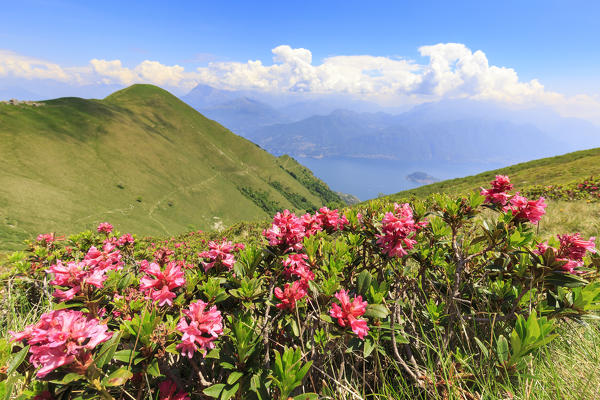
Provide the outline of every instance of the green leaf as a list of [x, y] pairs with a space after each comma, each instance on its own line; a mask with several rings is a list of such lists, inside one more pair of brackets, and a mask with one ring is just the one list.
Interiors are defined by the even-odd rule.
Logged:
[[158, 377], [161, 376], [160, 370], [159, 368], [158, 359], [154, 358], [148, 366], [147, 370], [148, 374], [149, 374], [154, 377]]
[[359, 294], [365, 296], [368, 289], [371, 283], [372, 277], [370, 273], [366, 270], [363, 270], [357, 277], [357, 290]]
[[386, 318], [389, 314], [389, 311], [384, 304], [369, 304], [366, 308], [365, 316], [373, 318], [377, 318], [382, 319]]
[[109, 375], [106, 379], [106, 386], [120, 386], [125, 384], [134, 374], [126, 368], [123, 367], [118, 369]]
[[306, 394], [301, 394], [294, 397], [293, 399], [296, 400], [318, 400], [319, 398], [318, 394], [314, 393], [304, 393]]
[[121, 331], [117, 334], [113, 334], [113, 337], [106, 342], [105, 342], [98, 353], [95, 358], [95, 362], [99, 369], [105, 365], [112, 360], [114, 354], [119, 344], [121, 337]]
[[53, 310], [59, 310], [73, 308], [78, 308], [84, 306], [84, 303], [78, 302], [74, 303], [70, 303], [62, 302], [63, 303], [58, 303], [53, 305]]
[[23, 348], [17, 353], [15, 355], [10, 362], [6, 374], [9, 375], [19, 367], [26, 357], [30, 347], [29, 345]]
[[60, 380], [54, 380], [50, 382], [57, 384], [64, 385], [65, 385], [71, 382], [84, 379], [86, 377], [85, 376], [75, 373], [68, 373]]
[[365, 358], [369, 356], [372, 352], [376, 345], [375, 344], [371, 338], [368, 338], [364, 341], [363, 354]]
[[214, 398], [218, 398], [225, 386], [225, 384], [215, 384], [203, 390], [203, 393], [208, 396]]
[[221, 394], [220, 400], [228, 400], [236, 394], [239, 388], [239, 383], [236, 383], [234, 386], [228, 389], [224, 389]]
[[508, 342], [504, 336], [500, 334], [500, 336], [497, 343], [497, 354], [500, 362], [503, 363], [508, 360], [509, 356], [509, 347]]
[[242, 372], [236, 371], [230, 374], [227, 380], [227, 384], [231, 385], [238, 381], [244, 374]]
[[127, 350], [122, 350], [115, 352], [113, 356], [113, 360], [121, 361], [122, 362], [129, 363], [130, 359], [134, 359], [138, 356], [140, 352], [138, 351], [134, 351], [131, 349], [125, 349]]
[[476, 337], [474, 337], [476, 343], [480, 349], [483, 355], [487, 358], [489, 357], [489, 351], [487, 347], [481, 342], [481, 340]]

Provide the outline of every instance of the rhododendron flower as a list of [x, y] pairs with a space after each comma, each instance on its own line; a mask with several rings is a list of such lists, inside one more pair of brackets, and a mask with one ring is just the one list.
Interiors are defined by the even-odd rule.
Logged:
[[113, 228], [113, 227], [110, 223], [106, 222], [105, 222], [98, 224], [97, 230], [99, 233], [103, 233], [108, 234], [112, 232]]
[[172, 305], [172, 301], [176, 296], [172, 290], [185, 284], [184, 273], [177, 262], [169, 262], [163, 271], [157, 263], [150, 263], [144, 272], [154, 277], [144, 276], [140, 281], [140, 290], [145, 292], [147, 297], [159, 302], [159, 307], [165, 304]]
[[279, 246], [284, 252], [293, 251], [298, 251], [302, 249], [302, 242], [305, 235], [305, 228], [302, 222], [302, 219], [297, 217], [294, 213], [290, 213], [287, 209], [282, 213], [277, 213], [274, 217], [271, 228], [263, 231], [263, 235], [268, 239], [270, 246]]
[[543, 255], [550, 248], [555, 254], [556, 260], [564, 262], [565, 264], [561, 266], [561, 269], [570, 273], [577, 273], [575, 269], [584, 266], [583, 259], [586, 253], [587, 252], [596, 253], [595, 244], [595, 237], [591, 237], [587, 241], [582, 239], [579, 233], [576, 233], [572, 235], [567, 234], [563, 235], [557, 235], [560, 243], [560, 246], [558, 250], [548, 245], [548, 242], [539, 243], [535, 252], [536, 254]]
[[503, 209], [505, 211], [511, 210], [516, 220], [524, 221], [528, 221], [534, 224], [537, 224], [545, 213], [545, 209], [547, 205], [544, 198], [540, 197], [537, 201], [531, 201], [517, 193], [517, 194], [512, 197], [509, 202]]
[[205, 251], [198, 254], [199, 257], [208, 259], [208, 262], [201, 261], [204, 266], [205, 272], [216, 266], [223, 266], [230, 271], [235, 263], [235, 258], [232, 252], [244, 248], [244, 244], [238, 244], [234, 245], [231, 241], [224, 239], [220, 243], [213, 241], [209, 241], [209, 251]]
[[71, 300], [79, 293], [81, 292], [84, 285], [91, 285], [97, 288], [102, 288], [104, 283], [107, 278], [105, 274], [106, 270], [101, 268], [90, 267], [83, 262], [69, 262], [65, 266], [60, 259], [45, 272], [54, 274], [54, 279], [49, 283], [52, 285], [70, 287], [70, 289], [65, 291], [56, 289], [53, 295], [63, 301]]
[[314, 215], [307, 213], [300, 217], [302, 221], [302, 224], [304, 228], [306, 237], [310, 237], [318, 232], [323, 230], [323, 226], [321, 225], [321, 221], [316, 214]]
[[79, 374], [92, 361], [90, 351], [94, 349], [97, 345], [106, 341], [112, 336], [112, 332], [108, 332], [108, 328], [105, 324], [101, 324], [97, 319], [88, 317], [83, 312], [72, 310], [55, 310], [42, 315], [38, 323], [27, 326], [24, 331], [18, 333], [10, 332], [12, 341], [18, 341], [30, 345], [30, 362], [36, 367], [42, 367], [37, 373], [37, 378], [42, 378], [52, 371], [59, 367], [75, 363], [74, 368]]
[[357, 296], [351, 301], [346, 291], [342, 289], [334, 295], [339, 300], [341, 307], [337, 304], [333, 303], [329, 313], [333, 318], [337, 318], [338, 324], [343, 327], [347, 327], [350, 326], [352, 330], [360, 339], [364, 339], [369, 330], [366, 320], [357, 318], [364, 314], [366, 310], [367, 302], [362, 300], [362, 296]]
[[101, 252], [96, 247], [92, 246], [88, 251], [83, 261], [88, 267], [101, 269], [104, 270], [121, 270], [124, 264], [120, 252], [116, 247], [115, 244], [109, 243], [105, 243]]
[[215, 305], [206, 311], [207, 303], [199, 300], [190, 304], [189, 308], [183, 311], [184, 315], [179, 320], [177, 327], [183, 334], [181, 343], [177, 345], [177, 349], [181, 351], [183, 355], [192, 358], [194, 352], [198, 350], [203, 354], [215, 347], [214, 340], [223, 333], [222, 315]]
[[186, 392], [181, 391], [177, 392], [177, 385], [171, 380], [165, 380], [159, 384], [159, 400], [190, 400], [190, 398]]
[[131, 244], [134, 243], [134, 239], [132, 235], [128, 233], [123, 235], [117, 241], [118, 246], [123, 246], [127, 244]]
[[503, 206], [506, 205], [510, 196], [507, 192], [512, 190], [513, 186], [510, 182], [508, 176], [501, 175], [497, 175], [494, 181], [491, 182], [492, 188], [488, 189], [481, 188], [481, 195], [486, 196], [486, 202], [496, 204]]
[[49, 233], [45, 234], [39, 234], [36, 239], [36, 241], [41, 242], [45, 242], [45, 244], [51, 244], [55, 241], [57, 241], [64, 240], [64, 236], [57, 237], [54, 233]]
[[290, 310], [290, 311], [294, 309], [297, 301], [301, 299], [307, 294], [307, 290], [308, 286], [306, 281], [302, 280], [298, 280], [293, 282], [292, 284], [286, 283], [283, 290], [277, 287], [274, 289], [274, 293], [275, 297], [279, 299], [282, 303], [277, 304], [276, 307], [283, 310], [286, 309]]
[[572, 235], [564, 234], [566, 235], [558, 235], [560, 243], [559, 256], [571, 259], [578, 261], [582, 261], [586, 253], [587, 252], [596, 253], [595, 244], [595, 237], [590, 237], [588, 241], [582, 239], [580, 233], [576, 233]]
[[305, 254], [297, 253], [299, 254], [290, 254], [283, 262], [284, 270], [284, 274], [288, 277], [292, 276], [296, 276], [304, 280], [309, 281], [314, 280], [314, 274], [311, 270], [309, 265], [305, 262], [309, 257]]
[[348, 225], [348, 221], [345, 215], [339, 216], [338, 210], [330, 210], [326, 207], [322, 207], [316, 214], [316, 218], [320, 221], [320, 225], [326, 230], [330, 232], [338, 230], [342, 230], [347, 223]]
[[394, 203], [394, 212], [387, 212], [383, 218], [382, 223], [382, 234], [377, 236], [377, 243], [383, 248], [383, 252], [391, 257], [402, 256], [407, 255], [407, 249], [412, 249], [417, 242], [412, 237], [418, 230], [427, 225], [427, 221], [416, 223], [413, 217], [413, 213], [408, 203], [401, 205]]

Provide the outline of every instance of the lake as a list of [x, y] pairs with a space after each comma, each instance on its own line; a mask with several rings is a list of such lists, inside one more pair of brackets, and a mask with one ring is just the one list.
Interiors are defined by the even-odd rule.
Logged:
[[467, 163], [425, 160], [420, 162], [408, 162], [396, 160], [341, 158], [326, 158], [318, 159], [312, 158], [294, 157], [301, 163], [313, 171], [316, 176], [328, 184], [332, 190], [352, 194], [363, 200], [374, 198], [381, 194], [392, 194], [404, 190], [415, 188], [422, 185], [406, 179], [407, 175], [417, 171], [421, 171], [441, 180], [456, 178], [475, 174], [505, 166], [499, 163]]

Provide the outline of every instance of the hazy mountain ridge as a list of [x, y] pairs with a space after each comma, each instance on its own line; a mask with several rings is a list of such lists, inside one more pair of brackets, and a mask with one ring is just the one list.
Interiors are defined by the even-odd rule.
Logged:
[[419, 105], [403, 113], [372, 112], [376, 107], [370, 103], [346, 99], [347, 108], [339, 105], [345, 103], [338, 98], [312, 98], [296, 102], [282, 95], [275, 95], [254, 91], [226, 91], [200, 85], [182, 98], [210, 117], [258, 144], [273, 154], [288, 154], [299, 157], [341, 157], [373, 159], [422, 160], [434, 160], [513, 163], [592, 147], [600, 145], [600, 127], [584, 120], [562, 117], [548, 109], [539, 107], [526, 110], [518, 110], [492, 102], [468, 100], [447, 100]]

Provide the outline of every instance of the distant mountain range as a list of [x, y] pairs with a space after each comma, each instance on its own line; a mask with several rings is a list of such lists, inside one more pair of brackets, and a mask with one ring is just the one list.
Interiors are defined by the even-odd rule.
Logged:
[[469, 100], [452, 100], [423, 104], [403, 113], [371, 112], [378, 107], [370, 103], [337, 98], [318, 98], [298, 101], [257, 92], [220, 90], [201, 84], [182, 99], [204, 114], [256, 143], [275, 155], [288, 154], [297, 157], [336, 157], [411, 160], [437, 160], [471, 162], [495, 162], [507, 164], [596, 146], [600, 145], [600, 127], [586, 121], [572, 118], [564, 118], [546, 108], [534, 108], [526, 110], [515, 110], [495, 103]]
[[201, 114], [165, 90], [149, 85], [134, 85], [100, 100], [65, 98], [39, 102], [42, 106], [0, 104], [0, 249], [15, 249], [24, 239], [46, 232], [72, 232], [95, 227], [98, 222], [108, 221], [121, 231], [130, 231], [142, 235], [165, 235], [200, 229], [214, 229], [244, 220], [265, 220], [284, 207], [299, 212], [315, 209], [330, 202], [339, 202], [341, 198], [292, 158], [285, 156], [277, 158]]

